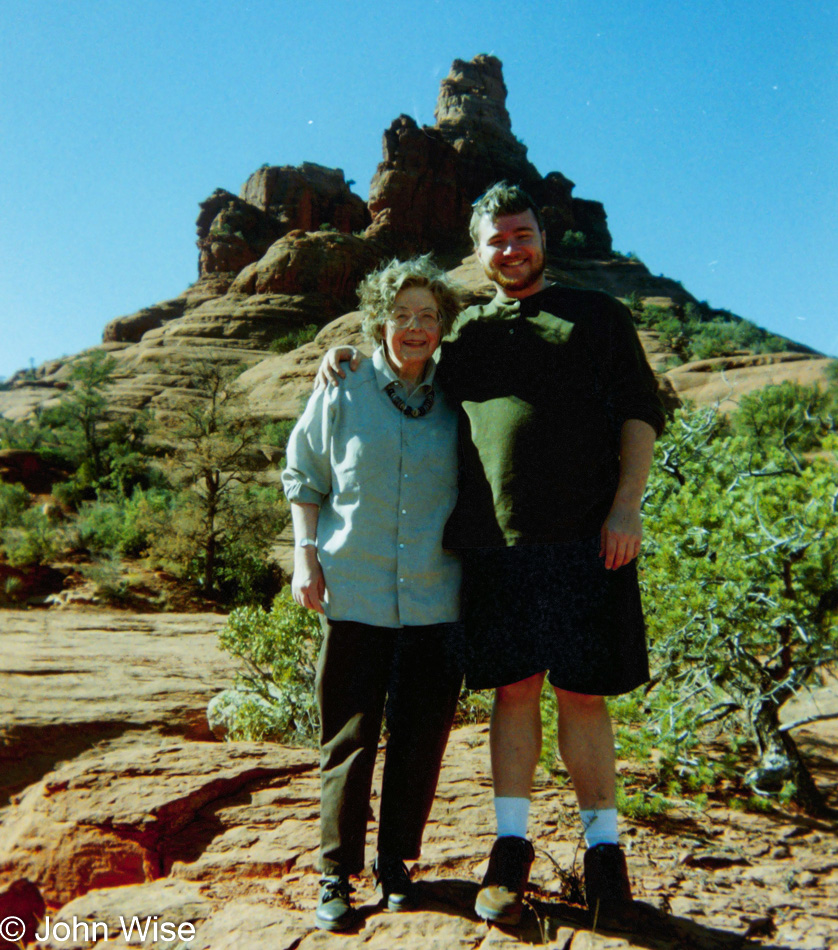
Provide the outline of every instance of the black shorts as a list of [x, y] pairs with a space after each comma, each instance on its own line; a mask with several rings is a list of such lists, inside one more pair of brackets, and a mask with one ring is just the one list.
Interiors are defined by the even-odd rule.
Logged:
[[598, 696], [617, 695], [631, 691], [649, 679], [645, 630], [635, 561], [615, 571], [606, 570], [599, 554], [600, 541], [598, 537], [575, 542], [463, 550], [463, 615], [466, 639], [466, 686], [472, 689], [484, 689], [514, 683], [546, 670], [551, 684], [563, 690]]

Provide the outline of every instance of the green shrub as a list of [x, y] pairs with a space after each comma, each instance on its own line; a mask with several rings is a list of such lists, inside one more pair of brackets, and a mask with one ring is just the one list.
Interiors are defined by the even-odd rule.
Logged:
[[123, 506], [110, 502], [97, 500], [90, 502], [82, 502], [76, 519], [73, 524], [73, 533], [76, 545], [80, 548], [94, 553], [117, 552], [124, 519]]
[[96, 500], [80, 502], [78, 514], [72, 524], [70, 531], [75, 547], [87, 550], [96, 554], [110, 554], [136, 557], [146, 553], [156, 532], [164, 531], [173, 507], [173, 492], [167, 489], [147, 489], [135, 488], [129, 499], [116, 492], [100, 492]]
[[805, 386], [787, 381], [741, 396], [738, 409], [732, 419], [733, 431], [747, 440], [749, 444], [762, 449], [773, 446], [795, 454], [820, 449], [826, 436], [838, 427], [838, 422], [832, 393], [815, 386]]
[[270, 422], [264, 425], [260, 433], [260, 441], [272, 446], [278, 446], [285, 450], [290, 435], [295, 425], [297, 420], [293, 419], [283, 419]]
[[15, 483], [8, 483], [0, 482], [0, 529], [20, 526], [23, 514], [29, 506], [31, 501], [30, 495], [23, 486]]
[[293, 329], [271, 341], [270, 350], [275, 353], [281, 354], [289, 352], [305, 344], [314, 340], [320, 328], [314, 324], [307, 324], [304, 327]]
[[567, 230], [563, 235], [560, 243], [561, 253], [568, 257], [579, 257], [583, 255], [587, 243], [586, 236], [582, 231], [577, 231]]
[[116, 555], [109, 555], [98, 559], [89, 565], [85, 565], [80, 568], [81, 574], [93, 583], [96, 595], [101, 599], [109, 603], [122, 603], [129, 597], [129, 586], [128, 581], [123, 572], [121, 560]]
[[314, 686], [316, 667], [322, 636], [318, 615], [299, 606], [293, 599], [290, 588], [286, 587], [275, 597], [270, 612], [258, 607], [243, 607], [232, 611], [219, 635], [221, 647], [241, 662], [236, 681], [237, 688], [254, 693], [270, 704], [276, 715], [267, 715], [256, 704], [251, 704], [242, 721], [237, 721], [230, 733], [231, 738], [244, 737], [255, 739], [278, 730], [287, 740], [308, 744], [316, 743], [319, 732]]
[[483, 722], [488, 722], [491, 716], [493, 701], [493, 690], [471, 690], [464, 688], [460, 694], [455, 721], [459, 724], [467, 724]]
[[[659, 777], [702, 790], [727, 763], [712, 763], [694, 752], [696, 743], [714, 734], [723, 742], [736, 733], [752, 736], [758, 765], [745, 776], [746, 757], [734, 757], [740, 781], [763, 782], [771, 761], [782, 761], [796, 787], [795, 802], [811, 813], [818, 813], [824, 804], [790, 732], [780, 729], [779, 707], [813, 680], [820, 667], [838, 660], [838, 569], [837, 460], [817, 457], [808, 464], [795, 455], [792, 442], [768, 438], [764, 433], [771, 427], [804, 438], [794, 389], [748, 396], [749, 418], [733, 417], [732, 432], [712, 410], [679, 410], [657, 449], [660, 460], [652, 474], [644, 503], [648, 511], [646, 548], [640, 566], [653, 664], [659, 684], [650, 694], [649, 724], [660, 729], [664, 754]], [[835, 435], [827, 435], [820, 444], [830, 454], [838, 445]], [[672, 744], [678, 751], [674, 757], [666, 751]]]
[[0, 530], [0, 549], [6, 556], [10, 564], [15, 567], [23, 567], [49, 563], [66, 550], [67, 541], [64, 529], [40, 508], [34, 507], [28, 509], [21, 514], [18, 525]]
[[644, 311], [645, 307], [644, 300], [641, 294], [637, 291], [632, 291], [624, 301], [626, 305], [631, 311], [635, 318], [636, 322], [640, 323], [640, 318]]

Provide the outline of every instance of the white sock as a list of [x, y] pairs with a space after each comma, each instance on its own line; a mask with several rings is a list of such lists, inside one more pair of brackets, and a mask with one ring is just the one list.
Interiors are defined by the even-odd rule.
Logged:
[[495, 797], [494, 802], [497, 824], [497, 837], [508, 836], [527, 837], [527, 829], [530, 804], [530, 799], [521, 797]]
[[619, 844], [617, 821], [617, 808], [608, 809], [579, 809], [585, 836], [586, 846], [590, 848], [602, 843]]

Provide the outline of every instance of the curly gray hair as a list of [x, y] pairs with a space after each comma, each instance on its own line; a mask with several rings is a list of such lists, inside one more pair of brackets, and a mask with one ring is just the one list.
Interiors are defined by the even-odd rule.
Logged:
[[461, 288], [442, 270], [433, 263], [430, 253], [403, 261], [395, 258], [367, 276], [358, 288], [361, 309], [364, 313], [362, 327], [365, 336], [377, 344], [384, 340], [384, 324], [391, 314], [396, 297], [403, 290], [414, 287], [426, 287], [434, 297], [441, 320], [441, 335], [447, 335], [463, 305]]

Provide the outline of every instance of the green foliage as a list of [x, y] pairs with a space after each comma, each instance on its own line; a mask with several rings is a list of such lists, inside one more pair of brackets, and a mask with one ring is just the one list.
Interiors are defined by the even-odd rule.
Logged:
[[663, 795], [645, 790], [627, 791], [623, 783], [618, 780], [616, 800], [618, 810], [621, 815], [636, 821], [651, 820], [667, 813], [672, 807], [673, 803]]
[[35, 451], [45, 460], [75, 472], [62, 489], [62, 501], [74, 505], [84, 498], [93, 497], [98, 488], [112, 489], [128, 494], [135, 485], [152, 483], [153, 477], [149, 465], [149, 454], [144, 444], [147, 422], [144, 413], [135, 413], [123, 419], [113, 420], [109, 411], [107, 393], [116, 369], [116, 361], [101, 350], [73, 362], [68, 372], [69, 385], [56, 404], [36, 411], [30, 419], [14, 422], [0, 418], [0, 447]]
[[147, 552], [152, 543], [156, 533], [165, 530], [174, 502], [172, 491], [164, 488], [135, 488], [129, 499], [116, 492], [101, 492], [95, 501], [84, 501], [80, 503], [78, 514], [73, 523], [71, 533], [75, 547], [97, 554], [118, 554], [124, 556], [139, 556]]
[[167, 471], [177, 492], [164, 524], [158, 522], [152, 529], [151, 553], [179, 575], [194, 580], [208, 594], [239, 602], [264, 597], [273, 582], [273, 572], [267, 565], [269, 550], [288, 519], [287, 507], [278, 489], [257, 486], [252, 457], [261, 442], [261, 430], [243, 416], [245, 395], [234, 382], [239, 370], [203, 361], [192, 368], [196, 396], [179, 410], [174, 425], [168, 420], [159, 423], [159, 434], [171, 442], [167, 455]]
[[82, 566], [79, 571], [88, 579], [93, 582], [96, 594], [101, 599], [109, 603], [122, 603], [129, 597], [129, 586], [128, 581], [123, 572], [121, 559], [112, 554], [108, 554], [89, 565]]
[[638, 293], [633, 293], [626, 300], [638, 326], [658, 332], [663, 343], [674, 350], [680, 359], [684, 362], [728, 356], [744, 351], [756, 353], [778, 352], [789, 347], [787, 341], [775, 336], [747, 321], [739, 319], [726, 311], [713, 310], [705, 303], [687, 303], [683, 308], [646, 305]]
[[643, 297], [638, 291], [632, 291], [624, 301], [626, 305], [631, 311], [636, 320], [641, 316], [645, 308]]
[[560, 244], [562, 254], [569, 257], [579, 257], [583, 255], [587, 242], [586, 235], [581, 231], [566, 230], [563, 235]]
[[469, 724], [489, 721], [491, 714], [493, 702], [493, 690], [471, 690], [463, 688], [459, 697], [456, 718], [457, 724]]
[[772, 447], [784, 450], [793, 457], [795, 466], [800, 467], [799, 454], [820, 448], [827, 435], [838, 428], [838, 414], [836, 410], [835, 388], [825, 391], [816, 386], [805, 386], [787, 381], [777, 385], [771, 385], [756, 393], [747, 394], [740, 399], [739, 407], [733, 418], [734, 432], [742, 436], [750, 444], [761, 450]]
[[64, 529], [56, 523], [49, 513], [38, 507], [30, 507], [21, 513], [17, 524], [0, 530], [0, 549], [5, 555], [9, 563], [15, 567], [23, 567], [49, 563], [66, 549], [66, 539]]
[[271, 341], [270, 350], [275, 353], [280, 354], [289, 352], [309, 342], [313, 341], [320, 329], [316, 324], [308, 324], [302, 327], [293, 329]]
[[260, 435], [260, 440], [268, 445], [281, 447], [284, 451], [287, 445], [288, 440], [297, 420], [293, 419], [282, 419], [265, 424], [262, 429]]
[[0, 482], [0, 530], [9, 527], [17, 527], [21, 524], [22, 516], [30, 504], [30, 495], [20, 484]]
[[269, 703], [273, 712], [268, 714], [260, 704], [247, 704], [231, 732], [231, 738], [257, 739], [267, 734], [280, 734], [290, 740], [312, 745], [316, 742], [319, 730], [314, 687], [317, 660], [322, 639], [322, 632], [316, 614], [301, 607], [294, 600], [287, 586], [275, 597], [270, 612], [258, 607], [243, 607], [232, 611], [219, 635], [221, 647], [241, 662], [236, 681], [239, 688], [254, 693]]
[[[838, 464], [835, 435], [823, 436], [822, 420], [812, 411], [817, 396], [799, 406], [800, 391], [775, 387], [744, 400], [746, 413], [734, 416], [732, 432], [714, 412], [680, 410], [658, 448], [660, 461], [652, 473], [645, 502], [649, 535], [641, 570], [654, 665], [662, 687], [654, 693], [652, 723], [667, 740], [687, 744], [674, 761], [687, 759], [702, 727], [723, 721], [752, 732], [762, 761], [774, 755], [784, 760], [797, 787], [797, 802], [814, 811], [819, 797], [790, 734], [779, 729], [778, 707], [810, 682], [820, 666], [838, 659], [838, 519]], [[794, 449], [818, 443], [832, 457], [819, 457], [804, 466]]]

